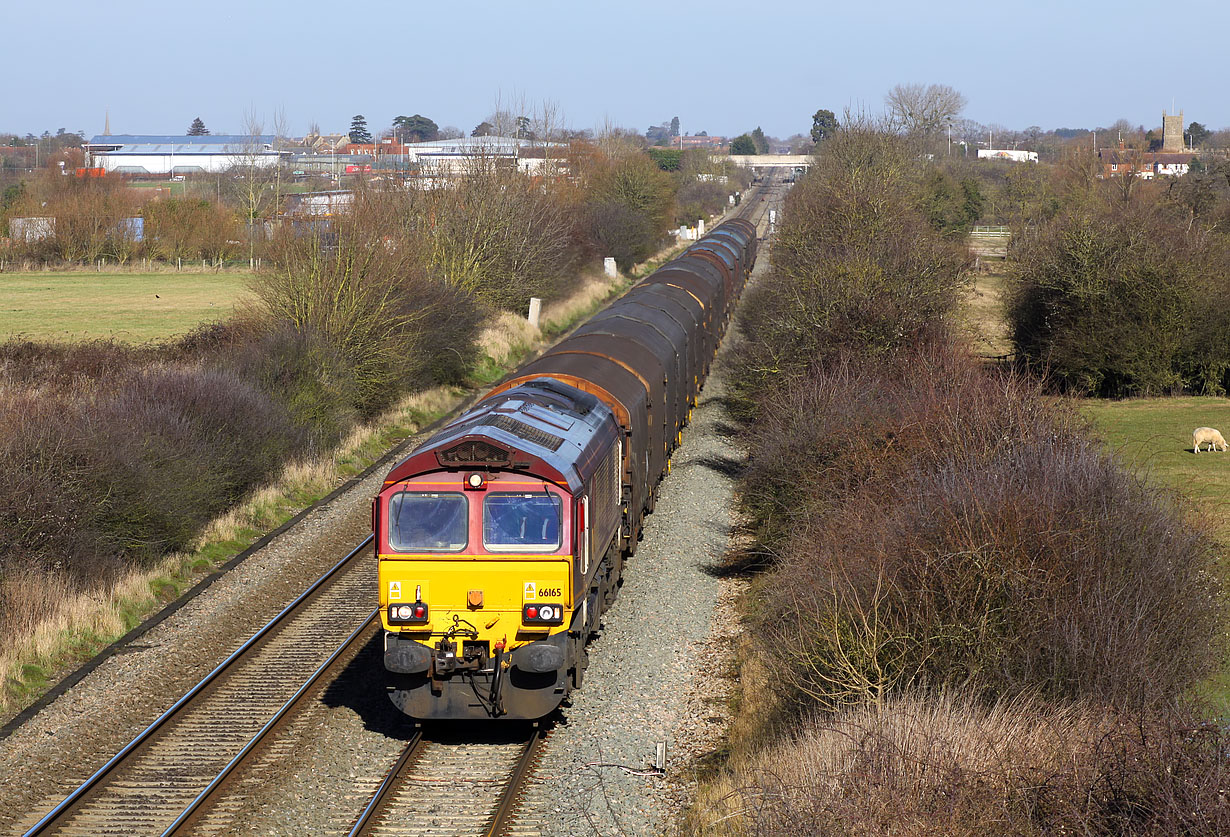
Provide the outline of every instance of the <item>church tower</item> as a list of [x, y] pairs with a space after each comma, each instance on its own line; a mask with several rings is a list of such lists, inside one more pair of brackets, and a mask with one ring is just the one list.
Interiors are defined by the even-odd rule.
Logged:
[[1183, 152], [1186, 147], [1184, 135], [1184, 119], [1183, 112], [1181, 109], [1178, 115], [1168, 115], [1164, 110], [1163, 115], [1163, 152]]

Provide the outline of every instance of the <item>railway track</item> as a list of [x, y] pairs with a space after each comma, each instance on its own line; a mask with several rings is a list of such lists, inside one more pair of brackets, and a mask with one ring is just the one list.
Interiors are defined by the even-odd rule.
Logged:
[[427, 837], [433, 835], [492, 837], [523, 833], [512, 830], [516, 806], [539, 753], [544, 734], [539, 726], [518, 731], [503, 729], [476, 742], [471, 734], [460, 740], [450, 740], [448, 736], [420, 732], [412, 739], [369, 802], [350, 833], [350, 837]]
[[370, 537], [355, 548], [86, 781], [27, 831], [25, 835], [169, 835], [183, 832], [207, 806], [221, 796], [232, 777], [295, 716], [305, 697], [322, 687], [374, 635], [379, 626], [378, 614], [369, 604], [375, 581], [375, 565], [360, 558], [370, 543]]
[[[202, 823], [204, 812], [231, 807], [220, 803], [242, 769], [275, 740], [305, 704], [305, 698], [323, 688], [379, 630], [378, 612], [368, 605], [375, 582], [375, 565], [359, 558], [372, 541], [368, 537], [86, 781], [26, 831], [25, 835], [173, 835], [203, 824], [212, 831], [217, 822]], [[418, 732], [390, 770], [353, 828], [352, 835], [521, 834], [510, 826], [517, 802], [541, 749], [542, 731], [537, 728], [509, 738], [507, 729], [475, 741], [472, 730], [465, 739]], [[750, 219], [764, 238], [769, 207], [779, 206], [783, 186], [771, 180], [752, 193], [752, 203], [734, 216]]]

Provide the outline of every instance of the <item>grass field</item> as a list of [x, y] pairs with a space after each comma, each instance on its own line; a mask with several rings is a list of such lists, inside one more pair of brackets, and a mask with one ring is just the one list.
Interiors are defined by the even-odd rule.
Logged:
[[1193, 428], [1212, 425], [1230, 433], [1230, 399], [1210, 397], [1176, 397], [1172, 398], [1147, 398], [1117, 401], [1084, 401], [1082, 410], [1091, 418], [1099, 434], [1130, 466], [1147, 471], [1163, 484], [1169, 485], [1192, 498], [1210, 517], [1223, 544], [1230, 545], [1230, 453], [1193, 454], [1191, 435]]
[[80, 273], [0, 274], [0, 340], [16, 337], [67, 342], [101, 337], [128, 343], [139, 343], [183, 334], [202, 323], [229, 318], [238, 302], [250, 296], [245, 284], [248, 272], [203, 273]]
[[967, 294], [964, 314], [967, 329], [971, 332], [976, 351], [981, 355], [996, 356], [1009, 354], [1012, 350], [1009, 332], [1004, 316], [1004, 295], [1006, 288], [1006, 274], [1003, 262], [988, 259], [983, 262], [988, 271], [974, 274], [974, 281]]

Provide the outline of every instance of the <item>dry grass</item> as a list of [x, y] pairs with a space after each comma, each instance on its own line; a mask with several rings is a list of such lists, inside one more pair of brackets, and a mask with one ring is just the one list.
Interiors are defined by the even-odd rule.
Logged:
[[477, 342], [480, 352], [496, 364], [502, 366], [522, 355], [542, 339], [542, 331], [530, 324], [526, 318], [510, 312], [500, 312], [478, 333]]
[[591, 313], [607, 300], [615, 289], [621, 287], [625, 281], [619, 278], [611, 278], [602, 273], [595, 272], [580, 276], [568, 296], [544, 306], [541, 318], [545, 331], [553, 333]]
[[1221, 792], [1227, 777], [1225, 734], [1212, 728], [1186, 726], [1179, 717], [1126, 717], [1104, 707], [1082, 704], [1053, 705], [1021, 699], [985, 708], [953, 698], [908, 696], [878, 708], [869, 703], [831, 718], [807, 721], [796, 735], [769, 746], [743, 766], [706, 786], [683, 824], [688, 833], [718, 837], [813, 834], [837, 835], [1138, 834], [1220, 833], [1230, 822], [1230, 809]]
[[976, 352], [988, 356], [1002, 356], [1012, 353], [1011, 335], [1006, 316], [1006, 264], [1001, 261], [983, 260], [984, 271], [972, 273], [974, 280], [965, 298], [963, 309], [964, 323]]

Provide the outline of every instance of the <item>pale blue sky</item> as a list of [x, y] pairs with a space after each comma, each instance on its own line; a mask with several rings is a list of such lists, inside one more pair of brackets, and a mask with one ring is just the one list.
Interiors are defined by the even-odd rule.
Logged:
[[107, 4], [77, 0], [3, 0], [5, 84], [0, 95], [0, 131], [82, 130], [100, 134], [108, 108], [114, 133], [181, 133], [198, 114], [215, 133], [242, 131], [245, 110], [269, 117], [282, 108], [291, 133], [302, 134], [313, 121], [326, 131], [346, 131], [352, 114], [362, 113], [377, 132], [399, 114], [421, 114], [468, 131], [494, 108], [496, 100], [554, 101], [571, 126], [596, 128], [605, 120], [639, 130], [679, 115], [684, 131], [732, 135], [759, 125], [771, 136], [807, 131], [816, 108], [881, 110], [885, 91], [900, 82], [947, 83], [968, 96], [967, 118], [1016, 128], [1108, 125], [1120, 117], [1154, 127], [1173, 100], [1187, 117], [1215, 129], [1230, 126], [1227, 37], [1228, 3], [886, 2], [625, 2], [371, 2], [144, 0]]

